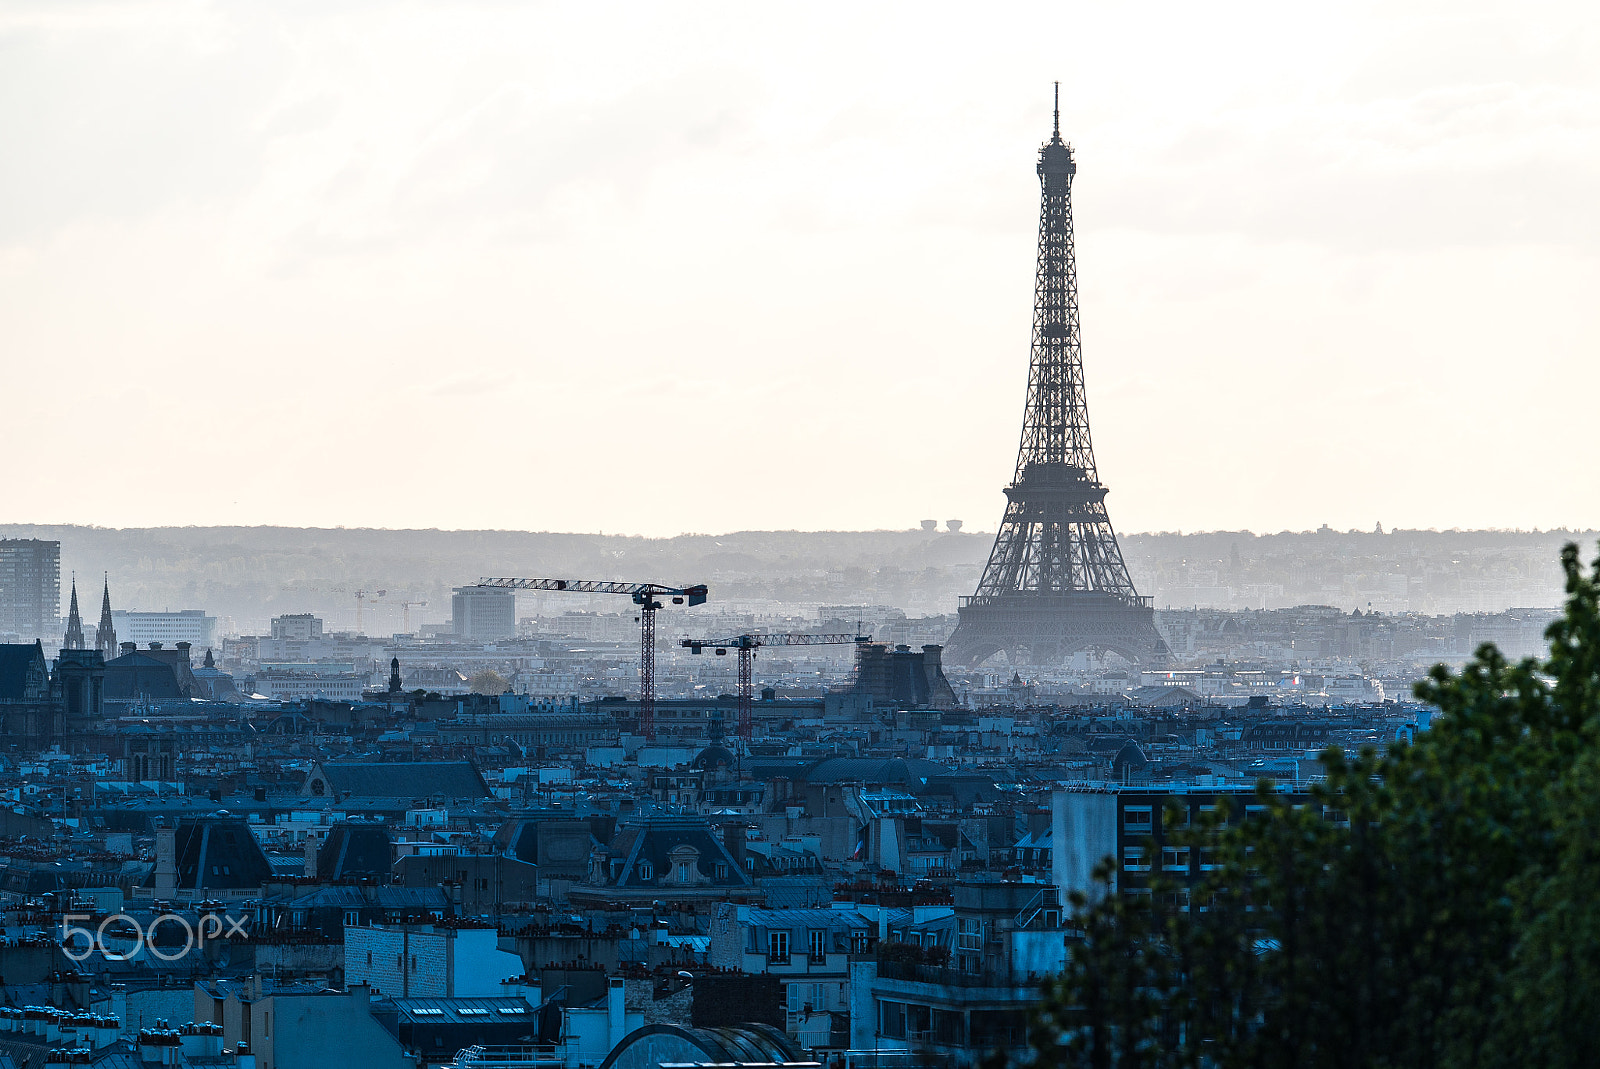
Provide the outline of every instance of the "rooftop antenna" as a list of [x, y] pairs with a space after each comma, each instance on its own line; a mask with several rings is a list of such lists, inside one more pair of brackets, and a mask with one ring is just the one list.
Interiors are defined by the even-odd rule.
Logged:
[[1061, 139], [1060, 132], [1059, 89], [1059, 81], [1054, 82], [1054, 96], [1055, 100], [1054, 113], [1053, 138], [1054, 142], [1059, 143]]

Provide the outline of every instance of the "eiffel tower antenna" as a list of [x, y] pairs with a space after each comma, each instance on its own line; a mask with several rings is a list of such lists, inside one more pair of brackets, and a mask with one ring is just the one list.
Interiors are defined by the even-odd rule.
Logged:
[[1152, 664], [1166, 660], [1170, 653], [1156, 629], [1150, 599], [1136, 594], [1104, 503], [1109, 489], [1099, 481], [1092, 447], [1083, 376], [1071, 191], [1077, 169], [1071, 146], [1060, 140], [1058, 82], [1052, 139], [1040, 148], [1036, 170], [1041, 182], [1041, 202], [1028, 390], [1015, 475], [1005, 492], [1008, 503], [975, 595], [962, 600], [947, 656], [951, 663], [975, 665], [1004, 650], [1012, 664], [1054, 665], [1081, 651], [1114, 652], [1137, 663]]

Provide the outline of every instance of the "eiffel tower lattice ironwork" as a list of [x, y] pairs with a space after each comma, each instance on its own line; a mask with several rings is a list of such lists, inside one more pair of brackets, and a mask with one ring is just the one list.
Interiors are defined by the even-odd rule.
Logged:
[[1060, 138], [1058, 82], [1053, 137], [1041, 147], [1037, 166], [1042, 192], [1028, 393], [1015, 476], [1005, 491], [1008, 504], [975, 596], [961, 600], [958, 626], [948, 642], [947, 660], [972, 666], [1004, 650], [1014, 663], [1059, 664], [1078, 651], [1113, 652], [1145, 665], [1164, 662], [1170, 653], [1155, 626], [1151, 601], [1136, 594], [1105, 507], [1107, 487], [1098, 480], [1086, 407], [1080, 341], [1077, 279], [1070, 191], [1077, 170], [1071, 147]]

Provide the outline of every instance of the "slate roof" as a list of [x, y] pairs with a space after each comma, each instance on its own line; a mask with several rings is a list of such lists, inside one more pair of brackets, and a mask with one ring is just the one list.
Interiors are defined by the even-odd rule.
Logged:
[[536, 1009], [521, 997], [417, 997], [413, 998], [395, 998], [391, 1000], [398, 1010], [402, 1021], [422, 1025], [461, 1024], [479, 1025], [512, 1021], [527, 1027], [534, 1024]]
[[359, 878], [390, 879], [392, 864], [391, 838], [387, 827], [381, 823], [342, 821], [332, 827], [317, 856], [317, 875], [319, 879], [334, 880]]
[[[697, 851], [696, 868], [712, 887], [745, 887], [751, 884], [750, 876], [735, 861], [706, 821], [698, 817], [654, 816], [638, 823], [622, 825], [610, 846], [609, 855], [625, 859], [614, 885], [619, 887], [642, 888], [672, 886], [672, 853], [687, 845]], [[652, 876], [647, 880], [641, 876], [641, 863], [650, 862]], [[722, 876], [716, 873], [719, 861], [724, 865]]]
[[144, 697], [154, 700], [181, 700], [187, 697], [180, 686], [176, 667], [168, 661], [135, 651], [107, 661], [103, 685], [104, 700], [131, 700]]
[[512, 816], [502, 824], [493, 837], [495, 846], [509, 856], [528, 864], [541, 865], [551, 874], [567, 873], [580, 877], [587, 871], [591, 852], [599, 835], [602, 840], [610, 838], [615, 828], [615, 819], [577, 817], [572, 810], [529, 810]]
[[[175, 832], [177, 887], [184, 889], [245, 889], [258, 887], [272, 875], [272, 869], [249, 826], [243, 819], [229, 816], [218, 816], [181, 821]], [[154, 886], [155, 875], [153, 867], [144, 886]]]
[[451, 801], [492, 797], [492, 792], [477, 769], [469, 762], [441, 762], [329, 762], [318, 765], [310, 774], [313, 778], [319, 769], [332, 791], [340, 796], [358, 796], [369, 798], [441, 799]]
[[752, 928], [803, 930], [853, 931], [862, 930], [877, 931], [878, 923], [856, 910], [840, 910], [829, 908], [750, 908], [745, 915], [745, 923]]
[[450, 904], [449, 897], [441, 887], [411, 888], [397, 886], [341, 885], [274, 897], [270, 902], [281, 908], [304, 909], [334, 908], [339, 909], [353, 909], [365, 907], [394, 910], [414, 909], [437, 910], [447, 909]]
[[37, 691], [41, 688], [47, 689], [48, 681], [42, 647], [38, 643], [0, 643], [0, 700], [36, 700], [46, 695]]
[[830, 757], [818, 761], [805, 771], [804, 777], [808, 783], [849, 783], [890, 784], [921, 787], [931, 778], [950, 774], [953, 770], [937, 762], [912, 758], [893, 758], [889, 759]]

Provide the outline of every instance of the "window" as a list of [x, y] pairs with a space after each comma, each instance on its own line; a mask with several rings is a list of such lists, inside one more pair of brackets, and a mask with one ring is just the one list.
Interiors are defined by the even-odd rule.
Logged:
[[789, 931], [772, 931], [768, 933], [768, 954], [770, 962], [787, 963], [789, 959]]
[[1124, 871], [1133, 872], [1146, 872], [1150, 870], [1150, 864], [1147, 858], [1145, 847], [1123, 847], [1123, 862], [1122, 867]]
[[808, 954], [813, 961], [824, 958], [827, 952], [826, 942], [827, 932], [823, 930], [810, 930], [808, 944]]
[[1199, 867], [1201, 871], [1214, 871], [1217, 867], [1216, 856], [1214, 848], [1208, 847], [1201, 847], [1199, 855]]
[[808, 1005], [815, 1011], [820, 1012], [826, 1009], [826, 985], [821, 983], [812, 983], [810, 987]]
[[802, 985], [796, 983], [787, 985], [787, 1008], [789, 1013], [796, 1014], [801, 1011]]
[[346, 910], [344, 914], [344, 924], [347, 926], [359, 926], [360, 922], [360, 915], [358, 910]]
[[685, 861], [681, 861], [677, 863], [677, 882], [681, 884], [688, 884], [691, 879], [691, 866], [689, 862]]
[[1164, 871], [1175, 872], [1188, 872], [1190, 867], [1190, 847], [1165, 847], [1162, 853], [1162, 866]]
[[728, 878], [729, 872], [728, 865], [724, 862], [716, 862], [715, 869], [716, 878], [720, 880]]
[[961, 918], [958, 922], [958, 945], [961, 949], [982, 950], [982, 929], [981, 920]]
[[457, 1011], [460, 1016], [488, 1016], [489, 1012], [487, 1009], [479, 1007], [460, 1007]]
[[638, 872], [640, 880], [652, 880], [654, 875], [652, 864], [648, 861], [641, 861], [638, 868]]
[[368, 967], [372, 966], [373, 962], [372, 952], [369, 950], [366, 954], [366, 963]]
[[887, 1000], [879, 1000], [879, 1031], [882, 1036], [888, 1038], [904, 1038], [906, 1033], [905, 1022], [905, 1004]]
[[1139, 833], [1148, 834], [1153, 830], [1152, 817], [1152, 806], [1125, 806], [1123, 812], [1124, 830], [1131, 833]]

